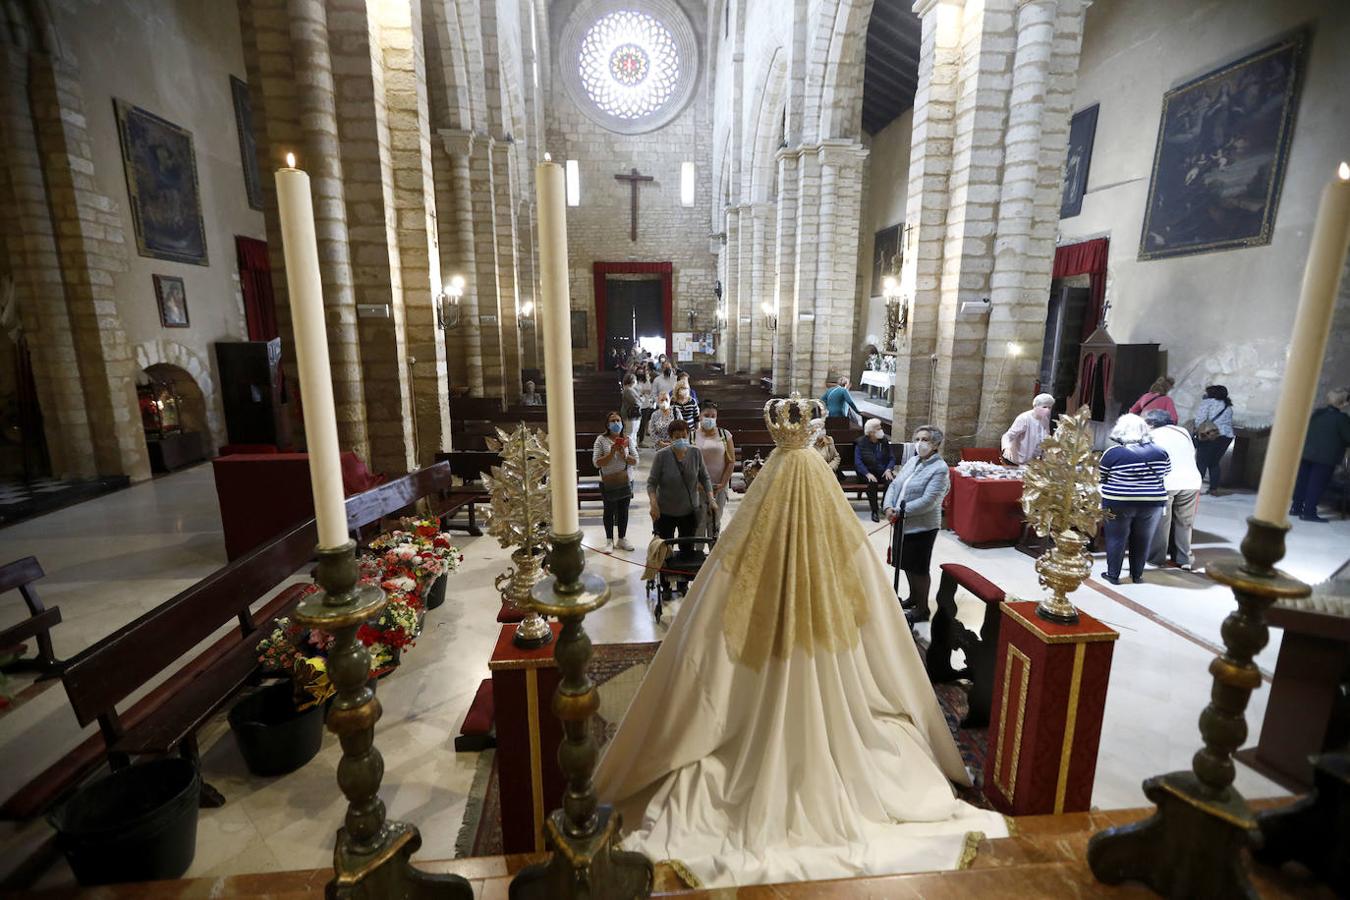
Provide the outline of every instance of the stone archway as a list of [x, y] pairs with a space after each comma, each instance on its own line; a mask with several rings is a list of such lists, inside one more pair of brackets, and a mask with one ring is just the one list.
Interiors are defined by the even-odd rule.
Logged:
[[[190, 348], [172, 341], [156, 340], [137, 345], [134, 350], [136, 363], [139, 368], [170, 382], [184, 399], [183, 417], [185, 430], [202, 430], [206, 434], [209, 447], [214, 448], [226, 442], [219, 395], [207, 361]], [[188, 397], [196, 397], [200, 400], [195, 412], [195, 420], [188, 420]]]

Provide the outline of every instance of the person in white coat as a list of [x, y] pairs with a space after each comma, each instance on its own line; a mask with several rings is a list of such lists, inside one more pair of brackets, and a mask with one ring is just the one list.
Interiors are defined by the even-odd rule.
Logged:
[[1147, 560], [1150, 565], [1160, 567], [1166, 564], [1170, 546], [1175, 545], [1175, 563], [1184, 570], [1194, 571], [1194, 559], [1191, 548], [1191, 538], [1202, 485], [1201, 473], [1196, 463], [1194, 445], [1190, 433], [1175, 423], [1167, 410], [1151, 408], [1142, 416], [1149, 427], [1154, 444], [1166, 451], [1172, 466], [1163, 481], [1167, 494], [1161, 519], [1153, 538]]

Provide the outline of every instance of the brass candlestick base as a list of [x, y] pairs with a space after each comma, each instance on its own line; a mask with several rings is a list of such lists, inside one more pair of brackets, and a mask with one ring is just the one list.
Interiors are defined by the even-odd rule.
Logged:
[[527, 867], [519, 872], [510, 886], [511, 900], [558, 900], [562, 898], [585, 898], [589, 900], [626, 900], [650, 897], [654, 877], [651, 863], [641, 854], [614, 849], [621, 826], [621, 816], [610, 807], [598, 805], [592, 781], [598, 751], [588, 723], [599, 706], [598, 692], [586, 673], [592, 645], [583, 627], [584, 616], [608, 603], [609, 589], [601, 577], [585, 574], [580, 532], [568, 535], [553, 535], [548, 567], [553, 574], [533, 587], [533, 607], [542, 614], [558, 618], [563, 625], [554, 654], [562, 679], [553, 700], [553, 709], [563, 722], [564, 738], [558, 752], [559, 765], [567, 781], [562, 809], [553, 811], [545, 823], [545, 838], [554, 855], [548, 862]]
[[1273, 567], [1284, 555], [1284, 537], [1289, 527], [1251, 518], [1241, 548], [1243, 557], [1206, 566], [1211, 578], [1232, 587], [1239, 607], [1225, 619], [1221, 630], [1226, 650], [1209, 665], [1214, 681], [1210, 702], [1198, 719], [1205, 746], [1194, 755], [1191, 771], [1156, 776], [1143, 782], [1146, 795], [1158, 805], [1157, 813], [1142, 822], [1097, 833], [1088, 844], [1088, 861], [1096, 878], [1110, 885], [1128, 880], [1143, 882], [1160, 894], [1173, 897], [1202, 898], [1255, 897], [1242, 851], [1259, 843], [1257, 821], [1242, 795], [1232, 786], [1236, 770], [1232, 755], [1248, 735], [1244, 714], [1251, 692], [1260, 685], [1260, 674], [1252, 659], [1268, 642], [1265, 610], [1278, 599], [1307, 596], [1311, 588]]
[[534, 608], [531, 592], [542, 576], [541, 569], [544, 557], [542, 549], [534, 552], [529, 548], [519, 548], [511, 554], [514, 566], [495, 578], [494, 584], [505, 601], [526, 615], [518, 625], [512, 642], [517, 646], [524, 648], [537, 648], [552, 642], [553, 634], [548, 622]]
[[295, 611], [294, 620], [304, 627], [321, 629], [336, 636], [326, 668], [337, 693], [327, 720], [329, 729], [339, 736], [343, 751], [336, 780], [349, 802], [344, 827], [339, 828], [334, 856], [334, 880], [327, 885], [327, 896], [339, 898], [435, 898], [439, 900], [473, 900], [471, 884], [459, 876], [428, 874], [413, 867], [409, 860], [422, 841], [414, 825], [386, 820], [384, 805], [377, 795], [385, 764], [374, 744], [374, 727], [382, 712], [373, 687], [369, 685], [369, 651], [355, 639], [359, 625], [379, 615], [387, 602], [384, 593], [376, 586], [359, 586], [354, 542], [349, 541], [339, 548], [318, 550], [317, 581], [323, 591], [304, 600]]
[[1084, 550], [1090, 541], [1077, 531], [1067, 528], [1053, 536], [1053, 548], [1037, 559], [1034, 567], [1043, 585], [1051, 589], [1052, 595], [1039, 601], [1036, 611], [1038, 616], [1046, 620], [1067, 624], [1078, 623], [1079, 617], [1078, 612], [1067, 595], [1076, 589], [1091, 573], [1092, 559]]

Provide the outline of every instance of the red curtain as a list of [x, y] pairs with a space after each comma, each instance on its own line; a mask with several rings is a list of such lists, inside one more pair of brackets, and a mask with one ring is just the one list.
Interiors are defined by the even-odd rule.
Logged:
[[1052, 278], [1061, 278], [1083, 274], [1089, 274], [1090, 305], [1084, 318], [1080, 340], [1086, 340], [1100, 324], [1103, 310], [1109, 239], [1102, 238], [1058, 247], [1055, 254]]
[[275, 304], [266, 242], [242, 236], [236, 236], [237, 257], [249, 339], [255, 341], [265, 341], [279, 336], [276, 320]]
[[597, 368], [602, 371], [605, 367], [605, 335], [607, 296], [606, 276], [613, 274], [660, 274], [662, 284], [662, 311], [667, 355], [672, 353], [671, 338], [673, 322], [673, 264], [669, 262], [594, 262], [593, 267], [594, 294], [596, 307], [597, 357]]

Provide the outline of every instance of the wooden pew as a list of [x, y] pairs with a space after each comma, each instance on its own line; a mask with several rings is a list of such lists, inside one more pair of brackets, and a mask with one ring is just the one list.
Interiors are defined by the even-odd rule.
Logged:
[[55, 657], [49, 630], [62, 621], [59, 607], [45, 608], [32, 584], [45, 575], [35, 557], [29, 556], [0, 567], [0, 595], [17, 589], [28, 610], [28, 618], [0, 631], [0, 648], [14, 647], [31, 637], [35, 637], [38, 649], [35, 657], [18, 659], [6, 666], [7, 671], [38, 671], [40, 680], [58, 675], [65, 664]]

